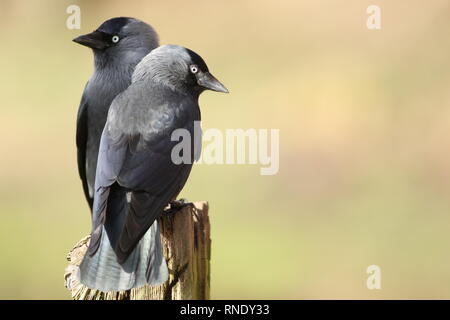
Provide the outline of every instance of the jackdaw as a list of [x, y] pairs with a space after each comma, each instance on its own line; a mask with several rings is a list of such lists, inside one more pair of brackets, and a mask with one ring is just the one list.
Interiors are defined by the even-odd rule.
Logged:
[[78, 111], [76, 137], [78, 168], [85, 196], [92, 211], [96, 168], [101, 134], [105, 124], [109, 107], [115, 97], [129, 86], [134, 69], [138, 62], [152, 50], [159, 45], [158, 35], [151, 26], [139, 20], [132, 18], [120, 17], [105, 21], [100, 27], [91, 33], [77, 37], [73, 41], [93, 49], [95, 70], [85, 87]]
[[[164, 45], [152, 51], [137, 65], [132, 77], [132, 84], [114, 99], [111, 105], [101, 139], [95, 186], [91, 238], [88, 250], [80, 266], [79, 281], [89, 287], [103, 291], [127, 290], [147, 284], [154, 285], [163, 283], [168, 277], [168, 271], [162, 251], [158, 224], [156, 220], [164, 213], [164, 209], [178, 194], [185, 184], [191, 170], [193, 161], [199, 157], [201, 141], [198, 137], [196, 121], [200, 121], [199, 96], [206, 89], [221, 92], [229, 92], [209, 71], [203, 59], [196, 53], [186, 48], [174, 45]], [[183, 149], [180, 155], [185, 160], [186, 156], [185, 152], [189, 153], [187, 162], [172, 158], [174, 147], [182, 142], [172, 139], [172, 133], [178, 129], [188, 133], [189, 150]]]

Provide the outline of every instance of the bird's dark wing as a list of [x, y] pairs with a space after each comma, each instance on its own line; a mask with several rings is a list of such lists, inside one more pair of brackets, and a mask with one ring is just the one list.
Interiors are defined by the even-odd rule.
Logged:
[[[171, 149], [168, 144], [167, 150], [156, 152], [149, 148], [134, 154], [127, 158], [119, 176], [119, 184], [125, 186], [134, 186], [128, 212], [123, 230], [118, 241], [115, 251], [119, 261], [125, 261], [139, 241], [148, 229], [163, 211], [164, 207], [180, 192], [184, 185], [192, 168], [192, 164], [173, 164], [171, 157]], [[161, 137], [161, 139], [167, 139], [170, 141], [170, 137]]]
[[[127, 136], [123, 134], [117, 136], [112, 136], [107, 124], [103, 131], [100, 143], [98, 163], [97, 167], [92, 216], [92, 227], [90, 244], [87, 252], [91, 255], [95, 254], [100, 244], [103, 226], [107, 217], [107, 211], [117, 211], [118, 209], [113, 207], [126, 203], [126, 198], [121, 202], [117, 200], [113, 189], [111, 194], [111, 188], [116, 181], [116, 179], [121, 169], [127, 152], [128, 146]], [[117, 229], [118, 227], [114, 223], [110, 225]], [[113, 218], [116, 219], [116, 214]], [[120, 224], [120, 221], [115, 222]]]
[[[163, 211], [164, 207], [180, 192], [184, 185], [192, 168], [193, 156], [195, 121], [200, 119], [200, 114], [197, 102], [183, 97], [175, 97], [168, 94], [162, 96], [166, 98], [162, 101], [155, 99], [137, 113], [142, 121], [137, 127], [139, 132], [130, 142], [126, 157], [117, 180], [120, 185], [132, 191], [128, 212], [122, 232], [115, 248], [119, 263], [125, 261], [144, 234]], [[180, 142], [171, 140], [173, 130], [181, 129], [190, 134], [187, 138], [191, 147], [190, 154], [190, 163], [175, 163], [172, 158], [172, 149]], [[142, 99], [136, 98], [137, 102], [141, 107], [144, 103]], [[133, 118], [130, 114], [127, 118]], [[143, 115], [141, 110], [145, 110]]]
[[[135, 85], [130, 87], [115, 99], [111, 106], [110, 113], [101, 140], [97, 169], [95, 201], [94, 208], [92, 246], [89, 250], [90, 254], [94, 254], [99, 243], [101, 232], [101, 227], [108, 218], [110, 211], [117, 211], [113, 208], [115, 201], [108, 201], [112, 185], [116, 182], [124, 189], [131, 191], [131, 200], [127, 205], [126, 218], [112, 222], [110, 221], [105, 225], [118, 230], [116, 223], [120, 223], [122, 232], [118, 235], [118, 239], [110, 239], [111, 243], [115, 243], [114, 249], [119, 262], [124, 262], [142, 237], [148, 229], [163, 211], [164, 207], [177, 195], [184, 185], [190, 172], [192, 164], [188, 163], [175, 164], [171, 157], [172, 149], [179, 141], [170, 141], [173, 130], [182, 128], [190, 132], [190, 137], [194, 140], [194, 121], [200, 119], [197, 102], [178, 99], [170, 101], [159, 101], [154, 95], [152, 100], [143, 96], [144, 91]], [[118, 217], [117, 213], [111, 216]]]
[[80, 104], [77, 117], [76, 137], [77, 155], [77, 159], [79, 175], [82, 181], [83, 190], [87, 201], [92, 213], [93, 199], [89, 193], [88, 183], [86, 173], [86, 150], [88, 135], [88, 105], [86, 97], [86, 85]]

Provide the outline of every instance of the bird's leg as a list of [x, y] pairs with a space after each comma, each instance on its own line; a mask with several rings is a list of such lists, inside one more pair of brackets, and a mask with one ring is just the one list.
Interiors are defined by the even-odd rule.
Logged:
[[192, 202], [188, 202], [187, 199], [183, 198], [182, 198], [178, 200], [173, 200], [169, 202], [169, 206], [164, 210], [164, 213], [169, 214], [173, 214], [179, 211], [188, 206], [193, 206], [193, 204]]

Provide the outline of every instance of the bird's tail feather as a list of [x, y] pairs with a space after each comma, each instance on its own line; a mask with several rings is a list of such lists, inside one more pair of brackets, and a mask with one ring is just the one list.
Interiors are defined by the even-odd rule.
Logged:
[[161, 244], [158, 221], [155, 221], [135, 248], [123, 265], [118, 263], [116, 254], [111, 245], [106, 231], [102, 230], [101, 238], [99, 247], [93, 256], [86, 254], [79, 268], [78, 277], [80, 282], [90, 288], [102, 291], [121, 291], [142, 286], [146, 284], [157, 285], [166, 281], [168, 277], [168, 271]]

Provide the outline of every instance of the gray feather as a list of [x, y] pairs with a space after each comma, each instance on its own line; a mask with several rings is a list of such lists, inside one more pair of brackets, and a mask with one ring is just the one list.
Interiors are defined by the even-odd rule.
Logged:
[[85, 285], [91, 288], [103, 291], [118, 291], [127, 290], [145, 285], [145, 284], [158, 285], [166, 281], [168, 277], [168, 270], [162, 252], [160, 237], [159, 225], [156, 221], [148, 230], [125, 263], [119, 264], [106, 232], [102, 232], [101, 245], [94, 256], [86, 255], [80, 266], [78, 274], [78, 280]]

